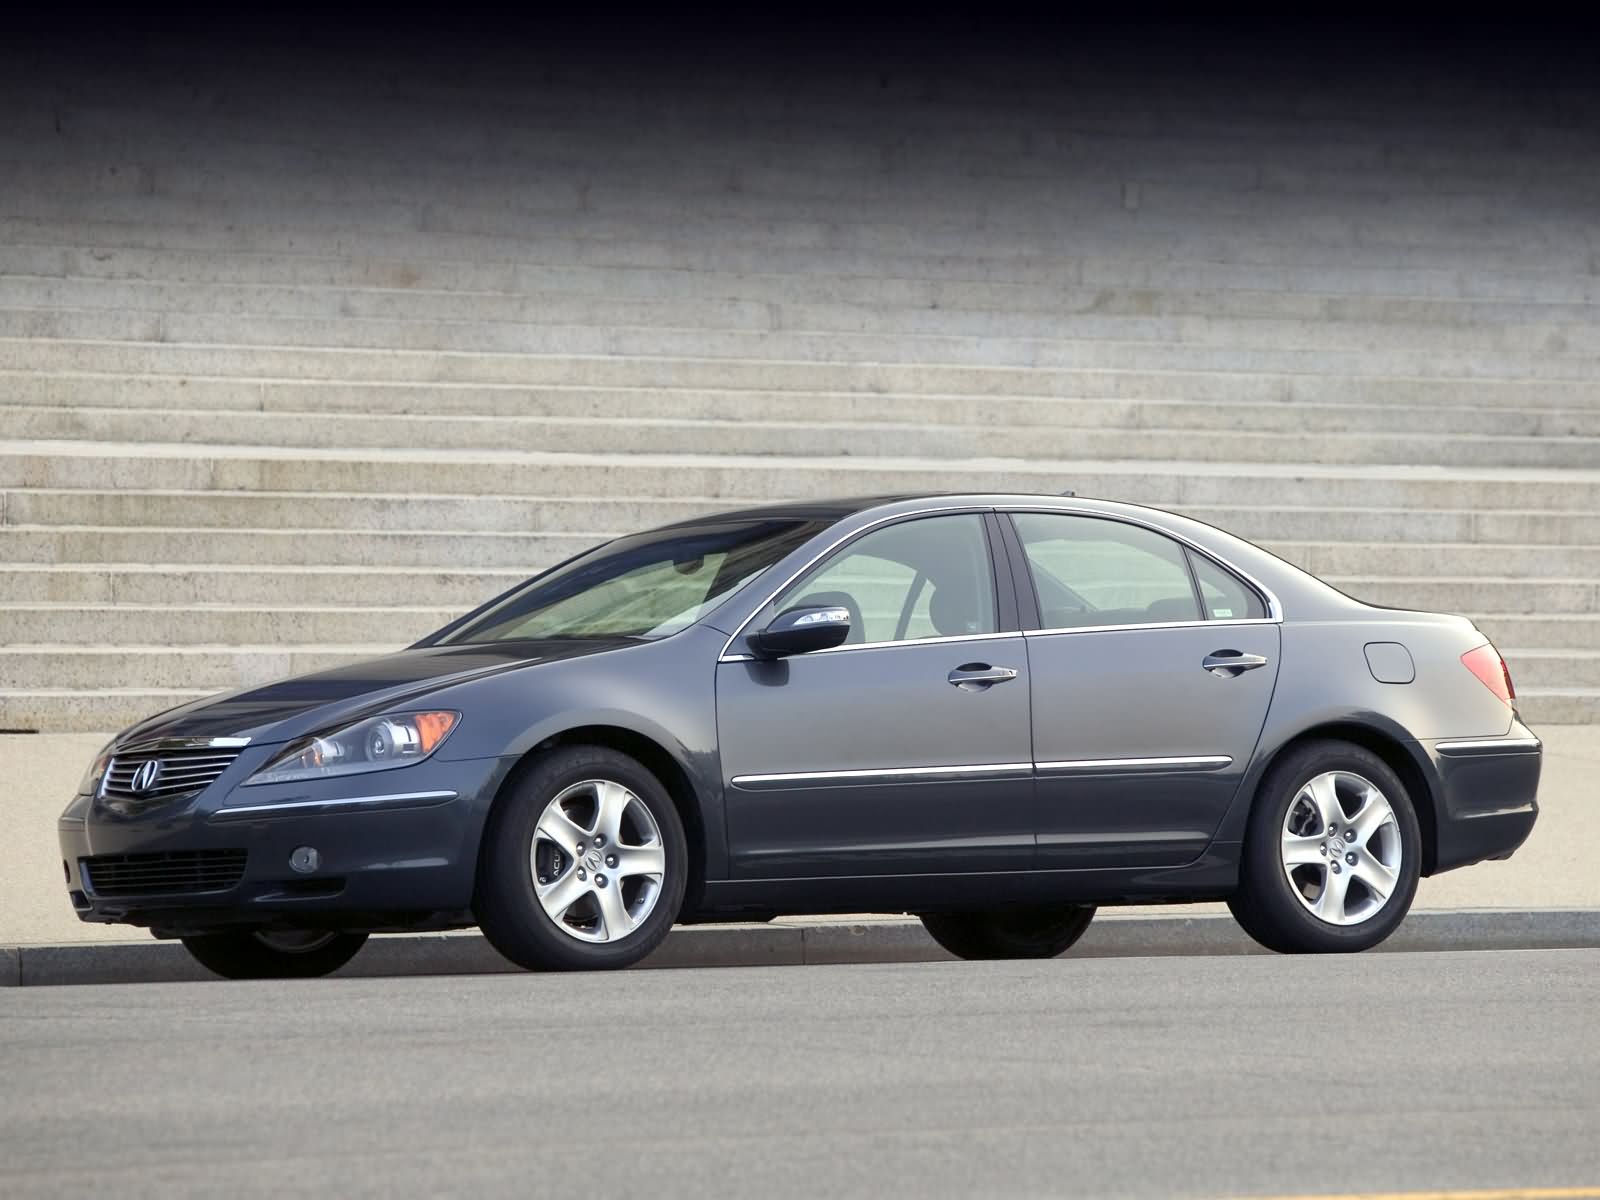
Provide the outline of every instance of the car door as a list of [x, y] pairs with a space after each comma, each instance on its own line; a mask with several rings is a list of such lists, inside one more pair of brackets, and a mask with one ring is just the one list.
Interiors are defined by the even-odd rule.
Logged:
[[1278, 670], [1279, 628], [1259, 591], [1216, 560], [1150, 526], [1110, 517], [1078, 513], [1020, 511], [1010, 514], [1004, 536], [1017, 564], [1029, 653], [1040, 868], [1173, 866], [1194, 860], [1208, 846], [1239, 786], [1263, 726]]
[[718, 665], [716, 698], [731, 865], [735, 877], [753, 879], [1016, 870], [1031, 866], [1034, 847], [1027, 660], [1009, 573], [998, 588], [990, 540], [997, 525], [992, 514], [973, 511], [912, 518], [872, 528], [830, 554], [758, 613], [747, 628], [754, 631], [785, 609], [810, 604], [842, 605], [852, 614], [850, 638], [838, 648], [758, 662], [738, 638]]

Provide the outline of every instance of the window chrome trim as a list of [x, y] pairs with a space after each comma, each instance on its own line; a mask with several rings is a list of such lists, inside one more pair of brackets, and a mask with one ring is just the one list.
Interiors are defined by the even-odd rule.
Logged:
[[1242, 619], [1229, 619], [1149, 622], [1122, 624], [1058, 627], [1024, 631], [1026, 637], [1051, 636], [1065, 634], [1160, 629], [1171, 629], [1204, 627], [1208, 628], [1257, 625], [1269, 625], [1282, 623], [1270, 618], [1246, 618]]
[[213, 813], [210, 819], [222, 821], [250, 819], [258, 814], [298, 811], [306, 815], [318, 815], [362, 810], [368, 806], [404, 808], [446, 802], [458, 798], [458, 793], [452, 790], [434, 791], [291, 801], [263, 804], [223, 807]]
[[[722, 662], [755, 661], [755, 655], [729, 654], [729, 649], [761, 611], [821, 560], [861, 535], [893, 522], [935, 515], [991, 512], [1003, 515], [1024, 512], [1070, 515], [1125, 523], [1150, 530], [1191, 549], [1241, 579], [1266, 600], [1268, 614], [1265, 618], [1209, 619], [1180, 622], [1152, 622], [1123, 625], [1083, 626], [1019, 631], [1025, 636], [1062, 633], [1191, 627], [1224, 627], [1283, 623], [1283, 608], [1275, 593], [1254, 576], [1193, 539], [1151, 521], [1119, 513], [1111, 513], [1079, 505], [1034, 504], [968, 504], [939, 508], [925, 508], [886, 516], [833, 540], [772, 590], [735, 629], [724, 644], [718, 660]], [[828, 653], [909, 643], [891, 642], [838, 647], [812, 653]], [[976, 637], [1009, 636], [999, 635], [959, 635], [950, 638], [916, 639], [922, 642], [969, 640]], [[1000, 569], [991, 552], [991, 570]]]
[[980, 775], [1031, 772], [1034, 768], [1031, 762], [944, 766], [884, 768], [836, 771], [757, 774], [735, 776], [729, 781], [736, 787], [759, 786], [772, 784], [837, 781], [846, 782], [868, 780], [891, 781], [899, 779], [912, 780], [930, 778], [962, 778]]
[[[749, 661], [755, 656], [728, 657], [729, 648], [740, 637], [755, 617], [811, 568], [843, 545], [881, 526], [925, 516], [995, 512], [994, 505], [964, 504], [951, 507], [926, 508], [884, 516], [835, 539], [804, 563], [768, 594], [736, 628], [726, 641], [719, 655], [719, 661]], [[991, 577], [997, 568], [990, 551]], [[875, 645], [905, 643], [873, 643]], [[960, 635], [964, 637], [990, 635]]]
[[[1250, 574], [1220, 555], [1182, 534], [1150, 521], [1119, 513], [1109, 513], [1078, 506], [1066, 506], [1021, 504], [997, 506], [995, 511], [1002, 514], [1029, 512], [1075, 515], [1120, 522], [1149, 529], [1195, 551], [1244, 581], [1266, 601], [1268, 617], [1234, 620], [1198, 620], [1195, 624], [1212, 625], [1278, 623], [1283, 622], [1283, 609], [1275, 593]], [[1149, 625], [1135, 625], [1128, 628], [1147, 628]], [[1109, 626], [1101, 628], [1123, 628]]]
[[1463, 739], [1435, 742], [1434, 749], [1439, 753], [1451, 756], [1465, 756], [1513, 753], [1539, 753], [1542, 749], [1542, 742], [1536, 737], [1514, 738]]
[[[811, 658], [847, 652], [908, 646], [995, 640], [1022, 637], [1021, 631], [1013, 631], [979, 634], [967, 634], [850, 644], [845, 644], [820, 650], [811, 651], [793, 657]], [[761, 661], [753, 655], [743, 653], [722, 656], [718, 662], [736, 662]]]
[[1148, 771], [1176, 770], [1181, 771], [1208, 771], [1222, 769], [1234, 763], [1232, 757], [1225, 755], [1187, 756], [1065, 760], [1041, 762], [1036, 765], [1040, 771], [1083, 772], [1123, 771], [1127, 770]]

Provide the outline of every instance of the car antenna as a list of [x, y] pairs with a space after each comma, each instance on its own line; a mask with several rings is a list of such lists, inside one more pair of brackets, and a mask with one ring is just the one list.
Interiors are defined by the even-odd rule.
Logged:
[[1076, 497], [1076, 492], [1070, 488], [1059, 493], [1062, 497]]

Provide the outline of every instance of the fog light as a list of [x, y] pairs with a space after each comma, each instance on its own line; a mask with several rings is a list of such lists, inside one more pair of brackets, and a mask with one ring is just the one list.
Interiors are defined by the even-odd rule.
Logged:
[[289, 862], [291, 869], [298, 873], [307, 874], [315, 872], [320, 867], [320, 854], [314, 847], [303, 846], [294, 850], [290, 855]]

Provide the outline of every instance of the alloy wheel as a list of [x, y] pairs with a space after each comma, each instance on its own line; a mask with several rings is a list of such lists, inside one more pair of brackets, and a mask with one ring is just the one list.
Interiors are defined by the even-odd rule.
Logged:
[[1338, 926], [1360, 925], [1382, 911], [1401, 879], [1402, 839], [1393, 807], [1381, 789], [1363, 776], [1349, 771], [1325, 771], [1305, 782], [1289, 805], [1281, 835], [1281, 861], [1291, 889], [1304, 908], [1320, 920]]
[[535, 828], [530, 855], [535, 895], [547, 916], [566, 935], [583, 942], [614, 942], [628, 936], [648, 918], [661, 894], [667, 856], [660, 829], [648, 806], [625, 786], [612, 780], [590, 779], [567, 786], [547, 804]]

